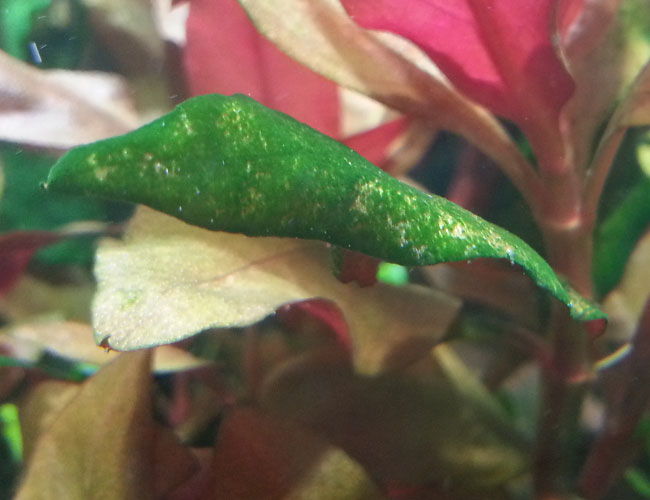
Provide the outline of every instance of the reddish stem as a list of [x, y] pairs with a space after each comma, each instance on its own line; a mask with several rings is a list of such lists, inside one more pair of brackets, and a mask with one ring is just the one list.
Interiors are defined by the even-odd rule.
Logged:
[[624, 388], [616, 393], [617, 399], [611, 402], [603, 429], [589, 455], [580, 479], [581, 494], [588, 500], [597, 500], [604, 497], [609, 489], [625, 470], [638, 449], [638, 443], [635, 443], [634, 432], [650, 401], [650, 372], [648, 368], [650, 361], [650, 298], [646, 302], [643, 316], [633, 339], [631, 352], [625, 360], [615, 368], [628, 382]]
[[[537, 450], [534, 464], [534, 481], [537, 498], [546, 500], [563, 498], [569, 486], [562, 481], [568, 460], [572, 452], [571, 440], [585, 391], [585, 382], [591, 377], [589, 354], [589, 337], [582, 326], [571, 320], [566, 309], [555, 302], [548, 335], [551, 346], [551, 361], [550, 368], [542, 372], [543, 397], [539, 422]], [[580, 173], [566, 162], [566, 158], [557, 158], [556, 164], [549, 168], [542, 168], [544, 191], [537, 200], [532, 200], [534, 213], [544, 236], [548, 261], [557, 273], [564, 276], [575, 289], [586, 297], [591, 297], [593, 288], [591, 276], [593, 217], [584, 212], [583, 185]]]

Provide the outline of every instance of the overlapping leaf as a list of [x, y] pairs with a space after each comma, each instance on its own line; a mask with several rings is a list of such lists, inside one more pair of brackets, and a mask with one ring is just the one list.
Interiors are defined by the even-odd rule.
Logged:
[[292, 59], [261, 35], [236, 0], [196, 0], [191, 2], [187, 26], [187, 42], [183, 54], [191, 94], [197, 95], [215, 92], [223, 94], [242, 93], [252, 97], [268, 107], [284, 112], [333, 138], [345, 141], [350, 147], [378, 165], [382, 167], [393, 141], [406, 132], [405, 119], [392, 126], [380, 126], [387, 120], [393, 118], [392, 113], [378, 102], [352, 91], [340, 87]]
[[323, 500], [335, 498], [343, 500], [380, 500], [382, 496], [361, 467], [344, 453], [297, 424], [285, 420], [275, 419], [250, 409], [239, 409], [228, 415], [221, 429], [215, 448], [214, 473], [215, 484], [213, 498], [221, 500], [239, 500], [245, 498], [285, 498], [289, 500]]
[[[61, 358], [71, 363], [80, 362], [84, 364], [86, 376], [96, 368], [110, 362], [120, 354], [115, 351], [109, 351], [95, 344], [91, 325], [74, 321], [42, 320], [29, 323], [24, 323], [0, 329], [0, 346], [3, 352], [26, 366], [37, 366], [40, 359], [47, 355]], [[198, 358], [176, 346], [164, 345], [153, 349], [153, 372], [162, 373], [190, 370], [207, 366], [210, 362]]]
[[225, 97], [213, 94], [190, 99], [169, 114], [130, 134], [74, 149], [61, 158], [51, 171], [48, 180], [50, 189], [62, 192], [100, 196], [147, 204], [191, 223], [211, 229], [242, 233], [252, 236], [283, 236], [322, 240], [392, 262], [413, 266], [486, 257], [506, 259], [523, 267], [535, 282], [567, 305], [575, 319], [590, 320], [605, 317], [595, 307], [562, 284], [548, 264], [524, 242], [512, 234], [485, 221], [443, 198], [426, 194], [389, 176], [344, 146], [281, 113], [269, 109], [244, 96]]
[[283, 304], [315, 297], [329, 298], [341, 308], [352, 333], [358, 368], [365, 372], [373, 372], [380, 368], [385, 357], [394, 347], [414, 337], [434, 342], [446, 331], [460, 304], [455, 300], [421, 287], [393, 287], [385, 284], [361, 290], [356, 284], [343, 284], [333, 276], [327, 249], [320, 243], [293, 239], [253, 238], [201, 229], [143, 207], [135, 217], [123, 241], [104, 241], [98, 251], [96, 271], [99, 287], [94, 304], [94, 325], [96, 340], [121, 350], [172, 342], [211, 327], [246, 326], [262, 319]]
[[130, 498], [153, 498], [164, 494], [191, 474], [194, 464], [189, 452], [168, 436], [163, 439], [161, 435], [167, 432], [154, 422], [151, 411], [150, 389], [149, 352], [123, 354], [85, 383], [76, 395], [72, 397], [53, 422], [47, 426], [34, 446], [28, 468], [16, 498], [23, 500], [39, 499]]
[[[451, 87], [427, 57], [412, 44], [405, 44], [403, 39], [397, 41], [394, 36], [389, 41], [361, 28], [350, 19], [338, 0], [320, 0], [316, 3], [297, 0], [239, 0], [260, 32], [286, 53], [308, 67], [347, 88], [355, 90], [412, 117], [418, 117], [436, 125], [461, 134], [495, 160], [517, 187], [525, 193], [530, 192], [534, 174], [517, 148], [494, 117]], [[399, 6], [396, 12], [403, 12]]]
[[64, 71], [56, 70], [41, 71], [17, 60], [0, 51], [0, 139], [7, 141], [62, 149], [127, 131], [136, 126], [138, 122], [123, 81], [118, 77], [101, 73]]
[[562, 143], [560, 131], [559, 113], [573, 92], [573, 83], [550, 42], [554, 24], [554, 2], [550, 0], [501, 0], [489, 2], [466, 0], [450, 3], [436, 0], [384, 0], [373, 2], [362, 0], [342, 0], [343, 4], [352, 18], [363, 27], [394, 32], [412, 40], [427, 53], [453, 84], [468, 96], [499, 115], [512, 119], [524, 130], [543, 166], [552, 167], [557, 156], [562, 157]]
[[[525, 469], [528, 465], [525, 457], [527, 444], [513, 429], [507, 417], [491, 395], [447, 346], [436, 347], [432, 359], [425, 356], [417, 376], [395, 374], [364, 377], [347, 370], [339, 362], [319, 358], [318, 352], [312, 357], [300, 357], [279, 367], [268, 379], [260, 399], [262, 407], [283, 419], [295, 420], [320, 434], [358, 460], [382, 486], [400, 488], [405, 491], [416, 491], [425, 486], [440, 485], [451, 493], [451, 498], [472, 498], [467, 492], [488, 493]], [[434, 368], [430, 372], [426, 361], [433, 362]]]
[[187, 26], [187, 43], [184, 53], [186, 71], [192, 94], [197, 95], [214, 92], [226, 94], [245, 93], [272, 108], [282, 111], [328, 135], [338, 137], [341, 133], [338, 93], [335, 84], [294, 61], [259, 34], [236, 0], [195, 0], [191, 2]]

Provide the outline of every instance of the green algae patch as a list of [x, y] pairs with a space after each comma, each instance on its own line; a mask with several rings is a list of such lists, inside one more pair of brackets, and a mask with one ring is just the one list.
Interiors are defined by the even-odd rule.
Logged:
[[244, 95], [226, 96], [211, 94], [190, 99], [168, 114], [130, 133], [72, 149], [53, 166], [46, 185], [53, 191], [95, 196], [144, 204], [194, 225], [214, 230], [241, 233], [250, 236], [274, 236], [321, 240], [404, 266], [418, 266], [481, 258], [505, 259], [522, 267], [535, 283], [568, 306], [573, 318], [585, 321], [606, 318], [597, 307], [564, 285], [543, 258], [521, 239], [441, 197], [425, 193], [393, 178], [345, 146], [282, 113], [269, 109]]

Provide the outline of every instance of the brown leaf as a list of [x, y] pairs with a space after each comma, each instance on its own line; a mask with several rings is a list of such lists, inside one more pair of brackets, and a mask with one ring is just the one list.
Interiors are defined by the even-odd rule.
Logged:
[[93, 27], [94, 32], [107, 48], [113, 59], [117, 62], [124, 73], [140, 75], [144, 73], [159, 72], [164, 61], [164, 45], [153, 18], [151, 3], [147, 0], [82, 0], [82, 4], [88, 9], [89, 19]]
[[25, 274], [9, 293], [0, 298], [0, 313], [11, 322], [26, 322], [33, 321], [35, 317], [54, 316], [63, 319], [67, 319], [82, 322], [90, 322], [90, 302], [96, 286], [92, 283], [86, 282], [73, 285], [67, 284], [54, 285]]
[[[84, 362], [99, 365], [105, 365], [119, 356], [118, 351], [108, 351], [94, 342], [92, 328], [90, 324], [71, 321], [49, 320], [42, 320], [16, 324], [0, 330], [0, 344], [6, 347], [12, 357], [34, 362], [46, 351], [71, 360]], [[158, 346], [153, 351], [153, 371], [157, 373], [165, 373], [189, 370], [203, 367], [211, 363], [207, 361], [200, 359], [181, 349], [170, 345]]]
[[39, 437], [51, 426], [68, 403], [78, 394], [80, 386], [74, 383], [59, 381], [45, 381], [33, 387], [21, 402], [19, 412], [23, 445], [23, 452], [25, 463], [29, 463]]
[[151, 402], [150, 351], [141, 351], [122, 355], [84, 383], [81, 388], [37, 441], [16, 499], [39, 499], [136, 498], [141, 499], [154, 498], [156, 485], [167, 487], [179, 483], [192, 472], [188, 467], [189, 459], [184, 455], [184, 449], [176, 444], [172, 449], [166, 447], [165, 452], [176, 457], [176, 469], [166, 466], [161, 469], [174, 472], [174, 477], [170, 477], [161, 482], [155, 479], [157, 458], [156, 449], [161, 446], [155, 442], [160, 436], [151, 414]]
[[342, 449], [361, 464], [382, 487], [416, 491], [428, 485], [444, 486], [448, 490], [483, 492], [496, 488], [526, 468], [526, 447], [494, 399], [447, 347], [439, 346], [436, 350], [436, 371], [420, 377], [401, 374], [385, 374], [373, 377], [361, 376], [353, 372], [338, 360], [326, 357], [320, 352], [308, 353], [286, 363], [268, 376], [260, 398], [262, 407], [278, 418], [295, 420]]
[[382, 498], [360, 467], [340, 451], [332, 448], [308, 431], [295, 424], [286, 421], [269, 418], [251, 409], [238, 409], [229, 415], [222, 425], [216, 444], [214, 461], [215, 485], [213, 498], [223, 500], [290, 499], [294, 500], [343, 499], [353, 500]]
[[126, 132], [136, 127], [138, 123], [126, 86], [119, 77], [97, 72], [79, 72], [59, 70], [39, 70], [19, 61], [0, 51], [0, 139], [7, 141], [34, 146], [63, 149]]

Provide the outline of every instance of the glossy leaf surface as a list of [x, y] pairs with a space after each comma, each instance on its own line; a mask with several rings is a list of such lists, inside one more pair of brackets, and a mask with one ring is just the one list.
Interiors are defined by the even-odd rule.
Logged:
[[213, 94], [188, 100], [169, 114], [129, 134], [73, 149], [61, 158], [49, 173], [48, 186], [55, 191], [100, 196], [145, 204], [196, 225], [215, 230], [243, 233], [250, 236], [282, 236], [321, 240], [402, 265], [414, 266], [487, 257], [505, 259], [522, 266], [535, 282], [569, 306], [574, 318], [584, 320], [602, 318], [603, 314], [563, 285], [546, 262], [521, 239], [442, 198], [424, 193], [389, 176], [346, 147], [281, 113], [269, 109], [242, 95], [229, 97]]

